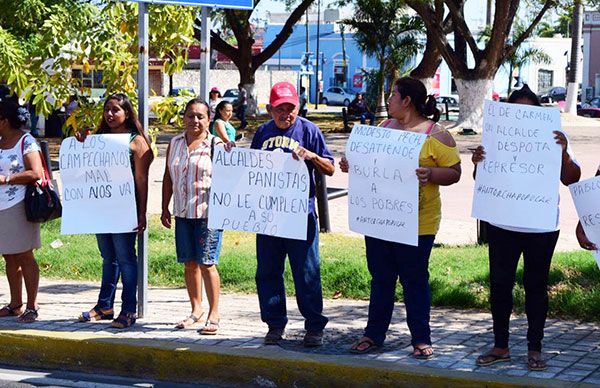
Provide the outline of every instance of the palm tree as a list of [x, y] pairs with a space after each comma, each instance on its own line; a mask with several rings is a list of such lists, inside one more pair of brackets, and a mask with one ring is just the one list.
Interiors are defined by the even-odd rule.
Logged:
[[353, 18], [342, 20], [343, 24], [350, 26], [354, 31], [354, 37], [357, 44], [366, 54], [376, 56], [379, 63], [380, 76], [378, 82], [378, 105], [376, 113], [377, 117], [387, 117], [384, 89], [387, 70], [392, 63], [397, 70], [416, 54], [419, 46], [416, 36], [423, 31], [423, 24], [419, 18], [407, 15], [404, 9], [404, 0], [354, 0], [355, 13]]

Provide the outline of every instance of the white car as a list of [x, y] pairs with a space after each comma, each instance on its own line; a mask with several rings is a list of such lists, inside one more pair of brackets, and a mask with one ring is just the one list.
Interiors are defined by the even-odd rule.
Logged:
[[330, 87], [323, 93], [321, 99], [321, 103], [327, 105], [343, 105], [347, 107], [350, 103], [355, 97], [356, 93], [349, 90], [346, 90], [340, 87]]

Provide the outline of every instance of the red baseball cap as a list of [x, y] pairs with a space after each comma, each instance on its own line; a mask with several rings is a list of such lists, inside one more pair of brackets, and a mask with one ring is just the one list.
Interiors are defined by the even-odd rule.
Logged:
[[289, 103], [295, 106], [299, 106], [299, 100], [297, 92], [295, 87], [291, 83], [287, 82], [280, 82], [273, 85], [270, 93], [270, 97], [269, 101], [271, 106], [275, 107], [284, 103]]

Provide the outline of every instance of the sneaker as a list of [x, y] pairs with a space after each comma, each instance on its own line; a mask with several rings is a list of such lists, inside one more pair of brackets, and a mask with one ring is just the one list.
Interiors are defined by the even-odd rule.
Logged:
[[281, 340], [283, 340], [284, 330], [283, 328], [269, 328], [268, 332], [264, 338], [264, 344], [267, 345], [278, 345]]
[[319, 347], [323, 345], [323, 331], [321, 330], [319, 331], [307, 331], [304, 337], [304, 347]]

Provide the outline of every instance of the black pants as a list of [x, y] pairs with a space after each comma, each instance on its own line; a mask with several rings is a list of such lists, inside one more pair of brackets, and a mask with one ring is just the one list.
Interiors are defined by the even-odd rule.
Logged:
[[521, 253], [524, 259], [524, 271], [523, 280], [525, 292], [525, 307], [528, 323], [527, 341], [529, 351], [541, 351], [544, 328], [548, 309], [548, 296], [547, 292], [548, 276], [552, 257], [560, 231], [541, 233], [531, 233], [515, 232], [489, 225], [488, 233], [489, 245], [490, 280], [490, 300], [495, 340], [495, 346], [499, 348], [507, 348], [509, 336], [509, 323], [513, 305], [513, 291], [517, 266]]

